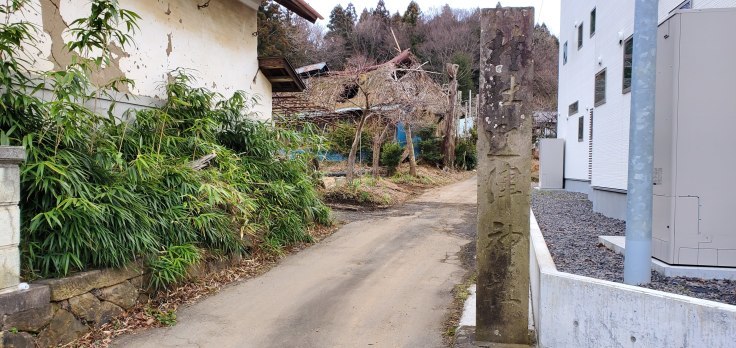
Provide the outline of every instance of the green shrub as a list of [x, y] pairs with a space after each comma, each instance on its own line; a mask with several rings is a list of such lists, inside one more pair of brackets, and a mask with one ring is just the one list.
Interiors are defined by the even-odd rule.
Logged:
[[150, 316], [154, 318], [159, 324], [166, 326], [174, 326], [177, 322], [177, 318], [176, 311], [172, 309], [167, 311], [163, 311], [159, 309], [155, 309], [150, 307], [145, 308], [145, 313]]
[[[341, 122], [336, 125], [332, 130], [328, 131], [326, 136], [328, 143], [328, 148], [332, 151], [347, 157], [351, 149], [355, 137], [356, 127], [353, 123]], [[365, 159], [371, 158], [372, 154], [372, 140], [370, 135], [364, 129], [361, 134], [359, 149]], [[360, 154], [356, 154], [357, 158], [360, 159]]]
[[390, 142], [383, 145], [381, 152], [381, 164], [388, 168], [388, 175], [390, 176], [394, 174], [401, 160], [404, 149], [399, 143], [394, 142]]
[[[103, 21], [120, 22], [120, 27], [135, 28], [136, 15], [120, 9], [115, 1], [93, 0], [92, 16], [73, 22], [71, 32], [76, 41], [69, 45], [80, 57], [63, 70], [46, 73], [36, 81], [20, 62], [24, 54], [19, 42], [35, 45], [33, 27], [20, 24], [0, 27], [0, 56], [0, 143], [25, 146], [27, 158], [21, 169], [21, 251], [25, 277], [58, 276], [93, 267], [119, 267], [140, 257], [148, 257], [186, 245], [233, 254], [245, 253], [253, 245], [277, 250], [287, 244], [311, 239], [304, 229], [312, 223], [329, 223], [329, 210], [319, 199], [309, 165], [309, 152], [316, 140], [312, 133], [282, 130], [247, 118], [258, 99], [237, 92], [229, 99], [203, 88], [192, 88], [193, 80], [183, 71], [174, 72], [172, 80], [166, 88], [166, 103], [161, 107], [139, 111], [129, 110], [129, 121], [122, 122], [109, 115], [99, 115], [83, 105], [94, 105], [90, 77], [109, 56], [109, 43], [124, 47], [131, 37]], [[193, 169], [190, 163], [210, 154], [215, 155], [203, 169]], [[35, 97], [32, 88], [48, 88], [45, 101]], [[83, 58], [85, 52], [97, 52], [103, 46], [101, 57]], [[113, 87], [130, 81], [111, 81]]]
[[186, 278], [189, 267], [199, 262], [200, 258], [199, 250], [194, 245], [184, 245], [180, 246], [171, 246], [165, 251], [161, 253], [150, 261], [149, 265], [151, 272], [151, 286], [155, 289], [163, 289]]
[[442, 152], [442, 139], [436, 136], [436, 125], [432, 125], [421, 128], [417, 133], [420, 139], [419, 144], [419, 152], [420, 150], [419, 158], [424, 162], [438, 167], [442, 165], [444, 156]]
[[459, 169], [468, 170], [476, 169], [475, 168], [477, 164], [477, 154], [476, 145], [472, 138], [460, 140], [456, 145], [455, 154], [455, 167]]

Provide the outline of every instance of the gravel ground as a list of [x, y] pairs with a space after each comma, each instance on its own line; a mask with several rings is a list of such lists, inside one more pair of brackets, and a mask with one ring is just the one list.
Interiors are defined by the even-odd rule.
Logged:
[[[532, 201], [533, 210], [558, 270], [566, 272], [610, 281], [623, 282], [623, 257], [611, 251], [598, 242], [598, 235], [625, 235], [625, 221], [606, 217], [592, 211], [592, 204], [584, 194], [562, 191], [543, 191], [533, 190]], [[720, 280], [704, 280], [695, 278], [675, 277], [664, 277], [653, 271], [651, 284], [645, 287], [658, 290], [736, 305], [736, 281]]]

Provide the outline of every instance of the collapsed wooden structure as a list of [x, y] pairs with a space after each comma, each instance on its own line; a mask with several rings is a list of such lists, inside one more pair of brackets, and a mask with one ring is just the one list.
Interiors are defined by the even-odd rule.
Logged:
[[[432, 79], [429, 72], [422, 69], [422, 65], [409, 50], [405, 50], [390, 61], [376, 65], [357, 65], [345, 70], [332, 72], [318, 64], [313, 66], [320, 68], [320, 73], [305, 79], [306, 90], [299, 92], [273, 93], [273, 111], [276, 122], [287, 125], [296, 125], [307, 122], [323, 127], [338, 122], [356, 120], [365, 113], [389, 120], [421, 124], [437, 123], [447, 112], [447, 91]], [[301, 77], [310, 76], [302, 72]], [[411, 115], [410, 119], [402, 116]]]

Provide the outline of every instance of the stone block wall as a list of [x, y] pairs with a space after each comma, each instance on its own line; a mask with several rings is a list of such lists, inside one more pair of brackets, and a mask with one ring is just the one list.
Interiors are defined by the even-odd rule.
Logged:
[[[149, 271], [142, 265], [134, 264], [125, 268], [97, 270], [78, 273], [65, 278], [43, 280], [32, 283], [29, 289], [0, 294], [0, 317], [2, 328], [0, 335], [0, 347], [48, 347], [66, 344], [75, 340], [92, 330], [109, 322], [137, 304], [147, 301], [149, 297], [148, 282]], [[190, 273], [191, 279], [201, 278], [240, 263], [241, 257], [233, 257], [228, 259], [216, 259], [201, 263], [191, 268]]]
[[2, 319], [2, 347], [47, 347], [70, 342], [89, 332], [92, 328], [101, 326], [135, 305], [144, 289], [143, 283], [144, 271], [142, 267], [132, 266], [124, 269], [112, 270], [98, 270], [80, 273], [67, 278], [45, 280], [33, 283], [29, 289], [0, 294], [0, 315]]

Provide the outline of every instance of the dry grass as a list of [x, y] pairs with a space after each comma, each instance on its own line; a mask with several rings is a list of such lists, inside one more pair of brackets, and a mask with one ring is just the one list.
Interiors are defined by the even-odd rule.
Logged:
[[444, 322], [444, 337], [445, 343], [449, 346], [454, 346], [456, 330], [459, 324], [463, 311], [465, 302], [468, 298], [470, 296], [469, 287], [477, 281], [477, 274], [473, 273], [467, 275], [463, 282], [454, 286], [453, 292], [453, 302]]
[[[351, 184], [344, 183], [322, 191], [325, 201], [334, 205], [345, 205], [372, 208], [386, 208], [403, 202], [417, 195], [427, 189], [447, 185], [471, 177], [476, 172], [470, 171], [444, 171], [434, 167], [422, 166], [417, 166], [417, 176], [409, 175], [409, 164], [402, 164], [394, 175], [387, 178], [381, 177], [377, 178], [367, 175], [359, 177]], [[340, 164], [333, 164], [329, 169], [334, 170], [342, 168]]]

